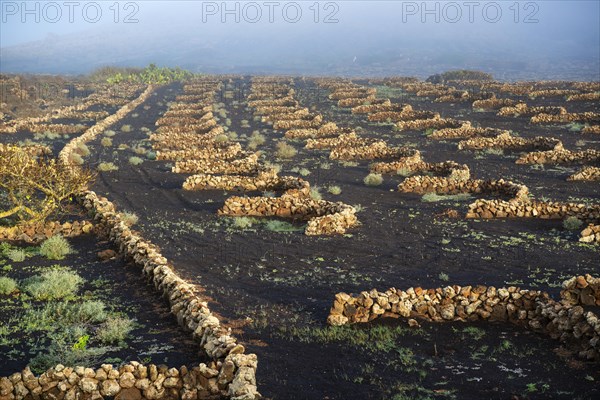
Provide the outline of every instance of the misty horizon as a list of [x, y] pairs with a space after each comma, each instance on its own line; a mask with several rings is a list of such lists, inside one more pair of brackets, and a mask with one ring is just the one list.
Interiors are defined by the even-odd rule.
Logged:
[[343, 75], [354, 76], [413, 75], [421, 78], [450, 69], [476, 69], [491, 73], [499, 79], [563, 79], [600, 80], [600, 5], [596, 1], [478, 2], [345, 1], [327, 2], [207, 2], [201, 1], [75, 2], [78, 6], [60, 2], [16, 2], [1, 0], [2, 20], [0, 46], [0, 72], [83, 74], [103, 66], [123, 66], [140, 67], [152, 62], [160, 65], [185, 68], [195, 72], [222, 73], [289, 73], [313, 75]]

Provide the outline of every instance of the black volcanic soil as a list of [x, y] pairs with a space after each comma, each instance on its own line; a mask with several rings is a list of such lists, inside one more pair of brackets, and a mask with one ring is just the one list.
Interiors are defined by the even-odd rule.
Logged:
[[[141, 217], [138, 227], [144, 236], [157, 243], [182, 276], [204, 288], [212, 309], [221, 314], [248, 349], [259, 356], [258, 383], [260, 393], [271, 399], [594, 399], [600, 395], [600, 373], [598, 365], [580, 361], [552, 339], [509, 325], [490, 323], [422, 323], [421, 329], [409, 329], [405, 320], [383, 320], [359, 326], [327, 329], [325, 321], [335, 293], [416, 286], [427, 288], [456, 284], [514, 285], [559, 294], [561, 281], [575, 274], [599, 274], [598, 247], [577, 243], [578, 233], [564, 230], [561, 221], [512, 219], [479, 221], [436, 217], [443, 209], [455, 208], [464, 216], [469, 202], [422, 203], [420, 196], [393, 191], [402, 178], [387, 176], [380, 187], [366, 187], [362, 180], [368, 173], [368, 162], [349, 167], [328, 159], [328, 153], [303, 149], [302, 142], [293, 142], [299, 153], [290, 161], [276, 161], [271, 150], [283, 134], [254, 119], [244, 100], [221, 97], [232, 123], [229, 129], [243, 135], [259, 129], [267, 135], [266, 160], [283, 164], [283, 175], [300, 166], [312, 171], [305, 179], [322, 188], [323, 198], [362, 206], [358, 216], [362, 225], [341, 237], [306, 237], [302, 231], [270, 232], [260, 223], [245, 231], [234, 230], [229, 219], [215, 215], [230, 193], [218, 191], [191, 192], [180, 189], [185, 176], [171, 173], [169, 162], [145, 160], [139, 167], [127, 162], [133, 151], [117, 149], [120, 144], [149, 146], [142, 128], [156, 129], [154, 123], [183, 89], [176, 83], [158, 89], [153, 97], [118, 125], [131, 124], [131, 133], [117, 132], [111, 148], [101, 147], [98, 139], [90, 144], [92, 166], [107, 160], [120, 166], [118, 171], [99, 174], [94, 190]], [[475, 178], [506, 178], [527, 184], [534, 195], [560, 200], [599, 202], [599, 183], [578, 183], [564, 181], [574, 168], [533, 168], [514, 164], [516, 154], [492, 155], [457, 150], [456, 143], [432, 141], [418, 131], [394, 132], [390, 125], [369, 123], [364, 116], [354, 116], [323, 96], [314, 100], [314, 82], [296, 78], [299, 102], [324, 114], [324, 119], [345, 126], [362, 127], [361, 135], [383, 137], [392, 144], [415, 145], [427, 161], [453, 160], [468, 164]], [[559, 137], [570, 150], [577, 145], [600, 149], [599, 139], [560, 127], [530, 126], [528, 118], [497, 118], [493, 112], [473, 112], [469, 103], [452, 105], [403, 95], [392, 101], [410, 102], [415, 109], [426, 109], [489, 126], [511, 129], [524, 137], [543, 135]], [[598, 110], [598, 106], [578, 102], [566, 104], [569, 111]], [[341, 187], [341, 195], [330, 195], [325, 189], [333, 184]], [[247, 93], [250, 79], [244, 78], [235, 83]], [[242, 120], [249, 121], [250, 128], [242, 128]]]
[[[85, 365], [91, 367], [98, 367], [108, 360], [112, 363], [134, 361], [174, 366], [189, 365], [206, 360], [198, 345], [193, 341], [190, 335], [177, 325], [172, 316], [167, 301], [157, 296], [152, 284], [145, 281], [139, 268], [126, 262], [121, 258], [103, 261], [98, 259], [97, 252], [112, 248], [109, 243], [89, 234], [68, 240], [77, 252], [60, 261], [48, 260], [38, 255], [21, 262], [5, 262], [3, 266], [10, 265], [13, 269], [2, 271], [1, 276], [7, 276], [21, 282], [30, 277], [39, 274], [53, 266], [67, 267], [80, 275], [86, 281], [78, 293], [82, 298], [104, 301], [108, 308], [126, 315], [136, 323], [123, 348], [118, 346], [99, 357], [95, 365]], [[30, 333], [14, 332], [7, 337], [11, 340], [17, 340], [19, 345], [8, 345], [0, 343], [0, 376], [6, 376], [23, 369], [39, 350], [32, 350], [32, 344], [38, 347], [43, 335], [39, 332]], [[19, 299], [24, 294], [18, 294], [3, 298], [0, 302], [0, 324], [5, 325], [14, 318], [19, 319], [24, 310], [18, 309]], [[35, 301], [25, 299], [24, 302], [35, 305]], [[198, 351], [189, 351], [195, 347]]]

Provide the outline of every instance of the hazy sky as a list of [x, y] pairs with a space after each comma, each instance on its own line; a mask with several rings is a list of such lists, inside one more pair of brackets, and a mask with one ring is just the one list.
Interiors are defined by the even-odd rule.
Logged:
[[[202, 43], [206, 47], [231, 46], [235, 49], [272, 57], [271, 50], [285, 48], [313, 57], [327, 57], [341, 49], [357, 48], [356, 57], [376, 54], [378, 49], [402, 52], [402, 47], [389, 47], [391, 43], [402, 43], [405, 48], [438, 45], [460, 58], [465, 49], [483, 53], [492, 52], [516, 59], [533, 54], [550, 60], [554, 57], [570, 57], [588, 59], [597, 66], [600, 55], [600, 1], [559, 0], [529, 1], [332, 1], [148, 1], [20, 1], [0, 0], [0, 47], [4, 49], [34, 41], [44, 41], [48, 44], [61, 43], [62, 36], [72, 38], [99, 35], [116, 40], [114, 44], [134, 52], [142, 47], [161, 63], [169, 63], [159, 57], [167, 51], [192, 43]], [[58, 47], [54, 50], [57, 58], [73, 49]], [[353, 56], [348, 49], [343, 56]]]

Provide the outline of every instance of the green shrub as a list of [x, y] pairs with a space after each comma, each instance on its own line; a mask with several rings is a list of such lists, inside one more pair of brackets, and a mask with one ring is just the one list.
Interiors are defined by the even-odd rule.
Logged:
[[290, 232], [303, 230], [303, 228], [301, 227], [297, 227], [290, 223], [285, 221], [277, 220], [270, 220], [265, 223], [265, 228], [270, 231], [277, 232]]
[[314, 200], [322, 200], [322, 196], [320, 192], [320, 188], [318, 187], [312, 187], [310, 190], [310, 197]]
[[266, 141], [266, 139], [264, 135], [260, 134], [260, 132], [258, 131], [254, 131], [250, 137], [249, 141], [248, 142], [248, 148], [255, 150], [258, 146], [263, 145]]
[[104, 136], [109, 138], [115, 136], [116, 134], [116, 132], [112, 130], [105, 130], [103, 134]]
[[11, 249], [6, 252], [6, 257], [12, 261], [15, 262], [21, 262], [25, 260], [27, 256], [27, 252], [23, 249]]
[[131, 125], [130, 125], [126, 124], [128, 125], [124, 125], [121, 127], [121, 131], [127, 133], [131, 132], [132, 130], [132, 129]]
[[125, 211], [120, 213], [119, 213], [121, 220], [128, 226], [132, 226], [136, 224], [139, 220], [139, 218], [136, 213]]
[[105, 309], [105, 305], [102, 301], [98, 301], [88, 300], [80, 304], [76, 309], [76, 315], [77, 321], [81, 322], [90, 323], [97, 323], [104, 322], [108, 317]]
[[37, 300], [53, 300], [73, 297], [84, 281], [77, 273], [67, 270], [51, 270], [43, 273], [39, 276], [30, 279], [26, 281], [24, 290]]
[[75, 149], [74, 152], [75, 152], [81, 156], [83, 157], [88, 156], [90, 155], [90, 151], [88, 147], [84, 144], [86, 143], [79, 143]]
[[243, 230], [252, 227], [255, 222], [255, 219], [247, 217], [234, 217], [232, 226], [236, 229]]
[[105, 137], [101, 139], [100, 144], [104, 147], [109, 147], [113, 145], [113, 142], [111, 138], [109, 137]]
[[297, 150], [291, 145], [283, 141], [277, 143], [276, 148], [277, 148], [275, 153], [276, 157], [283, 159], [288, 159], [292, 158], [297, 154]]
[[577, 230], [583, 225], [583, 221], [582, 221], [578, 218], [574, 216], [570, 216], [563, 220], [563, 227], [568, 230], [572, 231]]
[[49, 259], [54, 260], [60, 260], [65, 258], [65, 256], [74, 252], [68, 241], [63, 237], [59, 235], [56, 235], [44, 241], [40, 247], [39, 251], [41, 255]]
[[309, 170], [306, 168], [302, 168], [300, 169], [299, 169], [298, 173], [302, 176], [307, 176], [311, 174], [310, 170]]
[[156, 153], [154, 151], [149, 150], [146, 154], [146, 158], [150, 160], [156, 160]]
[[471, 194], [467, 193], [462, 193], [451, 195], [439, 195], [434, 192], [430, 192], [432, 193], [427, 193], [423, 195], [421, 200], [424, 202], [436, 202], [445, 200], [448, 201], [466, 201], [472, 198]]
[[73, 152], [69, 154], [69, 161], [71, 164], [78, 165], [83, 165], [84, 163], [84, 161], [81, 155], [75, 152]]
[[136, 156], [133, 156], [128, 159], [130, 160], [128, 160], [131, 165], [137, 166], [143, 163], [145, 161], [141, 158]]
[[11, 294], [12, 293], [17, 289], [17, 285], [16, 281], [10, 278], [6, 277], [0, 277], [0, 294], [5, 295]]
[[213, 140], [217, 143], [223, 143], [229, 141], [229, 137], [225, 134], [220, 134], [216, 136], [215, 136]]
[[330, 194], [337, 195], [341, 194], [342, 191], [340, 187], [338, 186], [329, 186], [328, 189], [328, 191]]
[[383, 180], [383, 178], [381, 174], [373, 173], [371, 173], [365, 177], [363, 181], [367, 186], [377, 186], [382, 184]]
[[133, 321], [127, 318], [119, 317], [110, 317], [102, 324], [96, 333], [96, 335], [100, 341], [107, 344], [111, 344], [120, 342], [124, 340], [128, 335], [133, 328]]
[[404, 167], [400, 168], [396, 171], [397, 175], [404, 177], [407, 177], [411, 175], [412, 174], [412, 170], [409, 168]]
[[238, 134], [236, 132], [232, 131], [227, 134], [227, 135], [230, 140], [237, 140], [238, 138]]
[[98, 170], [102, 172], [106, 172], [115, 171], [119, 169], [114, 163], [110, 162], [103, 162], [98, 165]]

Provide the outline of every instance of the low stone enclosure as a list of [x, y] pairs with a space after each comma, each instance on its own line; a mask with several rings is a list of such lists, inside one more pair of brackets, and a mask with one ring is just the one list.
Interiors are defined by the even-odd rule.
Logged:
[[503, 132], [496, 136], [490, 137], [476, 137], [461, 141], [458, 144], [458, 149], [480, 150], [489, 148], [514, 150], [521, 151], [544, 150], [559, 150], [563, 149], [563, 143], [558, 139], [539, 136], [529, 139], [513, 136], [508, 132]]
[[11, 227], [0, 227], [0, 241], [19, 241], [27, 243], [39, 243], [53, 236], [58, 235], [65, 237], [75, 237], [92, 232], [95, 226], [89, 221], [60, 222], [56, 221], [47, 221], [49, 222], [29, 225], [19, 225]]
[[523, 155], [515, 162], [518, 164], [554, 164], [577, 163], [591, 163], [600, 161], [600, 151], [598, 150], [590, 149], [578, 151], [572, 151], [565, 149], [559, 148], [554, 150], [530, 152]]
[[[257, 357], [253, 354], [245, 354], [245, 348], [231, 336], [231, 329], [221, 325], [217, 316], [211, 313], [206, 302], [196, 295], [194, 286], [186, 282], [177, 275], [157, 247], [129, 228], [111, 202], [90, 191], [80, 194], [81, 205], [92, 215], [96, 232], [108, 237], [125, 257], [135, 263], [169, 301], [171, 309], [179, 324], [191, 332], [211, 361], [192, 368], [182, 367], [178, 369], [132, 362], [117, 369], [107, 364], [96, 370], [79, 366], [57, 366], [36, 377], [28, 369], [0, 379], [0, 399], [47, 398], [62, 398], [66, 399], [115, 397], [120, 399], [131, 398], [164, 399], [168, 398], [197, 399], [231, 398], [238, 400], [251, 400], [260, 398], [256, 385]], [[98, 123], [96, 128], [90, 128], [83, 138], [74, 139], [60, 152], [60, 160], [67, 163], [71, 154], [75, 147], [72, 143], [82, 143], [93, 138], [93, 133], [101, 131], [125, 115], [124, 111], [116, 113], [116, 117]], [[119, 110], [131, 110], [140, 103], [138, 99]], [[70, 164], [73, 170], [77, 174], [77, 167]]]
[[549, 335], [578, 352], [579, 357], [589, 360], [600, 360], [600, 320], [595, 312], [585, 310], [582, 306], [600, 306], [600, 279], [587, 275], [572, 278], [564, 282], [559, 301], [555, 301], [545, 292], [523, 289], [513, 286], [505, 288], [496, 288], [492, 286], [447, 286], [443, 288], [425, 289], [418, 287], [403, 290], [391, 288], [384, 292], [380, 292], [375, 289], [362, 292], [356, 296], [345, 293], [337, 293], [327, 321], [331, 325], [342, 325], [350, 323], [364, 323], [380, 317], [405, 318], [416, 318], [429, 321], [441, 322], [448, 321], [474, 321], [478, 320], [508, 322]]
[[66, 106], [54, 109], [40, 117], [17, 118], [6, 122], [0, 123], [0, 133], [15, 133], [19, 131], [27, 130], [33, 133], [40, 133], [48, 131], [55, 133], [67, 134], [78, 133], [85, 129], [85, 126], [79, 125], [51, 124], [52, 120], [65, 118], [82, 119], [91, 119], [98, 120], [107, 117], [109, 112], [103, 111], [92, 111], [88, 109], [98, 105], [121, 106], [129, 102], [132, 97], [142, 89], [144, 85], [128, 83], [122, 83], [118, 85], [118, 89], [114, 89], [109, 85], [101, 86], [99, 90], [82, 99], [75, 105]]
[[309, 221], [305, 230], [305, 235], [343, 234], [348, 229], [358, 225], [358, 221], [355, 215], [355, 208], [340, 202], [333, 202], [322, 200], [315, 200], [303, 191], [291, 189], [285, 192], [279, 197], [242, 197], [236, 196], [228, 198], [223, 206], [219, 211], [219, 215], [238, 216], [274, 216]]
[[[279, 176], [273, 169], [267, 168], [259, 163], [258, 154], [243, 151], [239, 143], [221, 142], [216, 140], [223, 129], [215, 125], [200, 131], [196, 130], [192, 132], [170, 131], [169, 126], [178, 120], [163, 120], [165, 131], [151, 136], [159, 159], [178, 160], [171, 171], [178, 173], [194, 173], [184, 181], [183, 188], [187, 190], [209, 190], [214, 189], [252, 191], [271, 191], [281, 193], [280, 197], [232, 197], [227, 200], [218, 215], [239, 216], [245, 215], [260, 216], [273, 216], [309, 221], [305, 233], [309, 235], [339, 234], [358, 224], [353, 207], [344, 204], [325, 201], [316, 201], [310, 198], [310, 184], [303, 179], [290, 176]], [[333, 124], [321, 125], [321, 120], [303, 112], [299, 114], [297, 104], [290, 96], [294, 94], [286, 86], [271, 82], [253, 84], [250, 103], [263, 114], [263, 119], [280, 128], [301, 126], [296, 118], [311, 118], [299, 120], [314, 124], [317, 135], [335, 134], [339, 129]], [[187, 90], [202, 91], [192, 86], [188, 86]], [[210, 117], [200, 116], [207, 121], [215, 121]], [[203, 96], [206, 102], [210, 102], [210, 96]], [[285, 97], [272, 98], [273, 94]], [[280, 99], [285, 99], [283, 106]]]
[[419, 194], [434, 193], [441, 195], [448, 195], [464, 193], [493, 196], [494, 199], [478, 199], [469, 205], [466, 218], [486, 219], [497, 218], [526, 218], [563, 219], [573, 216], [590, 223], [590, 226], [581, 232], [579, 240], [583, 242], [600, 242], [600, 236], [599, 231], [596, 227], [600, 221], [600, 205], [587, 205], [579, 203], [544, 202], [530, 199], [528, 186], [501, 179], [492, 180], [471, 179], [468, 166], [449, 161], [438, 163], [428, 163], [423, 161], [418, 151], [414, 150], [413, 154], [396, 161], [384, 163], [376, 163], [371, 166], [371, 171], [381, 173], [388, 173], [401, 170], [406, 173], [419, 173], [404, 179], [398, 186], [398, 192]]

